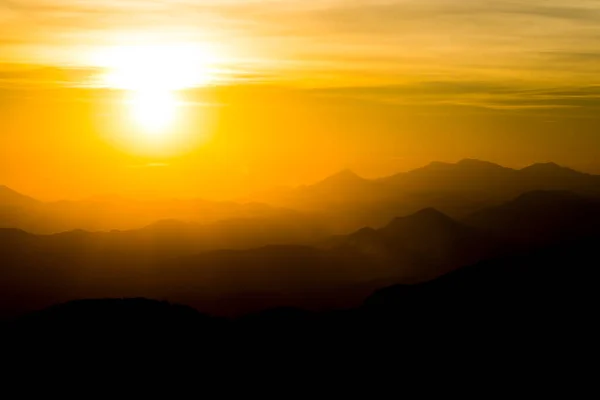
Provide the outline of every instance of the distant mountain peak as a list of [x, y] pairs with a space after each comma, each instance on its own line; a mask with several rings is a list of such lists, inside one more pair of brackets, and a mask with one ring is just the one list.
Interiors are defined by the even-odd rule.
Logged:
[[436, 221], [450, 221], [454, 222], [454, 220], [445, 214], [438, 210], [434, 208], [430, 207], [431, 208], [426, 208], [419, 211], [405, 218], [410, 218], [423, 220]]
[[350, 169], [344, 169], [326, 179], [327, 180], [362, 180], [364, 179]]
[[0, 185], [0, 205], [7, 205], [12, 206], [16, 205], [23, 206], [30, 206], [39, 203], [38, 201], [32, 198], [22, 194], [4, 185]]
[[451, 167], [453, 164], [445, 162], [435, 161], [434, 161], [423, 167], [419, 168], [416, 170], [427, 169], [435, 169]]
[[318, 187], [345, 187], [358, 185], [371, 182], [361, 177], [351, 170], [349, 169], [345, 169], [333, 175], [328, 177], [320, 182], [312, 186], [313, 188]]
[[14, 194], [12, 195], [17, 195], [25, 197], [27, 197], [10, 188], [4, 185], [0, 185], [0, 192]]
[[562, 169], [563, 167], [554, 162], [548, 162], [544, 163], [535, 163], [523, 169], [525, 170], [551, 170]]
[[[493, 174], [513, 172], [513, 170], [509, 168], [490, 162], [467, 158], [456, 163], [438, 162], [432, 162], [426, 166], [408, 172], [408, 175], [418, 176], [424, 174], [428, 175], [433, 174], [443, 174], [444, 176], [448, 176], [448, 174], [477, 174], [475, 175], [493, 173]], [[393, 177], [398, 177], [405, 176], [405, 174], [398, 174]]]
[[546, 163], [537, 163], [533, 165], [536, 166], [551, 168], [564, 168], [558, 164], [554, 162], [548, 162]]
[[486, 161], [484, 161], [476, 159], [467, 158], [458, 162], [456, 165], [466, 167], [490, 168], [499, 169], [508, 169], [505, 167], [501, 166], [501, 165]]
[[536, 174], [557, 174], [580, 175], [587, 175], [583, 173], [567, 167], [565, 167], [553, 162], [549, 162], [545, 163], [538, 163], [534, 164], [522, 169], [521, 172]]

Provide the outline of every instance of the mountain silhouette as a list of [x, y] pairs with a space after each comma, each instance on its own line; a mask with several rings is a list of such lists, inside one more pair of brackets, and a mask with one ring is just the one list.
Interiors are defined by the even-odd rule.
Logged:
[[552, 177], [554, 178], [562, 176], [565, 177], [575, 177], [579, 178], [591, 176], [588, 174], [582, 173], [566, 167], [564, 167], [552, 162], [547, 163], [537, 163], [525, 168], [519, 171], [523, 174], [526, 174], [532, 176], [537, 176]]
[[557, 326], [564, 326], [579, 339], [570, 338], [569, 347], [580, 341], [586, 342], [593, 337], [587, 333], [593, 324], [589, 319], [595, 304], [595, 292], [593, 286], [596, 266], [600, 260], [597, 247], [600, 242], [597, 237], [530, 250], [488, 260], [457, 270], [435, 280], [417, 285], [395, 285], [377, 291], [365, 301], [366, 311], [372, 317], [368, 320], [377, 325], [376, 330], [384, 330], [394, 335], [407, 335], [406, 331], [413, 332], [416, 340], [427, 338], [434, 340], [443, 331], [447, 341], [449, 335], [455, 340], [469, 346], [476, 342], [483, 347], [493, 337], [499, 338], [496, 342], [504, 351], [524, 347], [539, 346], [540, 355], [547, 351], [539, 341], [540, 337], [556, 336], [556, 343], [563, 343]]
[[[426, 282], [470, 264], [503, 255], [581, 240], [597, 235], [600, 224], [599, 197], [594, 195], [598, 176], [580, 173], [554, 164], [537, 164], [520, 171], [477, 160], [464, 160], [456, 164], [438, 163], [399, 175], [391, 180], [367, 180], [347, 170], [315, 184], [289, 192], [300, 204], [316, 206], [314, 210], [255, 202], [243, 204], [190, 200], [136, 202], [129, 200], [34, 203], [5, 188], [3, 196], [20, 206], [0, 206], [0, 228], [0, 260], [0, 316], [6, 316], [78, 298], [128, 297], [160, 298], [201, 308], [219, 315], [234, 315], [276, 307], [299, 307], [315, 310], [354, 307], [371, 290], [395, 283], [404, 284]], [[46, 230], [76, 226], [61, 233], [36, 234], [36, 229]], [[112, 227], [116, 220], [129, 218], [114, 229], [98, 230], [85, 227]], [[130, 230], [121, 227], [150, 221]], [[538, 189], [549, 186], [562, 188], [558, 190]]]
[[[75, 201], [40, 202], [6, 189], [6, 203], [0, 202], [0, 227], [21, 229], [38, 234], [52, 234], [80, 229], [90, 231], [111, 231], [116, 230], [127, 231], [144, 228], [160, 222], [164, 227], [167, 221], [177, 224], [208, 225], [228, 220], [275, 219], [286, 221], [297, 217], [300, 213], [294, 210], [253, 202], [242, 203], [209, 201], [200, 199], [141, 201], [123, 198], [98, 198]], [[313, 216], [304, 214], [303, 219], [313, 224], [317, 221]]]
[[506, 202], [524, 193], [539, 190], [568, 190], [582, 195], [600, 197], [600, 177], [575, 171], [552, 163], [535, 164], [521, 170], [506, 168], [493, 163], [472, 159], [466, 159], [456, 163], [435, 162], [422, 168], [380, 179], [366, 179], [349, 170], [342, 171], [312, 185], [281, 191], [276, 195], [246, 199], [246, 203], [214, 202], [199, 199], [181, 200], [139, 201], [123, 198], [96, 198], [79, 201], [39, 202], [5, 187], [0, 188], [0, 227], [17, 228], [39, 234], [49, 234], [79, 229], [91, 231], [131, 230], [145, 227], [159, 221], [173, 220], [204, 224], [228, 220], [271, 218], [276, 219], [291, 213], [303, 213], [305, 221], [311, 220], [311, 225], [317, 223], [332, 234], [343, 234], [368, 226], [381, 227], [397, 216], [409, 215], [423, 209], [433, 207], [454, 218], [463, 218], [485, 208]]
[[564, 167], [554, 163], [538, 163], [519, 171], [519, 176], [523, 191], [546, 190], [569, 190], [584, 195], [600, 196], [600, 177], [576, 171], [572, 169]]
[[439, 211], [433, 208], [426, 208], [412, 215], [405, 217], [396, 218], [386, 227], [381, 230], [385, 235], [392, 236], [402, 235], [406, 233], [419, 236], [419, 232], [433, 230], [440, 232], [456, 231], [464, 228], [456, 221]]
[[312, 188], [327, 187], [350, 187], [354, 185], [359, 185], [363, 184], [369, 180], [367, 180], [359, 176], [351, 170], [347, 169], [339, 172], [311, 186]]
[[380, 228], [364, 228], [347, 235], [340, 235], [321, 240], [318, 226], [311, 227], [301, 214], [286, 218], [229, 220], [207, 225], [173, 221], [164, 221], [133, 231], [90, 232], [79, 230], [51, 235], [33, 235], [17, 229], [0, 229], [1, 301], [5, 315], [75, 298], [96, 297], [149, 297], [167, 299], [196, 306], [211, 304], [209, 311], [230, 316], [275, 306], [292, 306], [319, 309], [354, 305], [367, 291], [386, 284], [424, 282], [464, 266], [500, 255], [549, 244], [575, 240], [596, 235], [599, 224], [598, 200], [566, 191], [536, 191], [521, 195], [507, 203], [482, 210], [462, 220], [455, 219], [433, 208], [427, 208], [404, 217], [396, 217]]
[[479, 231], [463, 224], [432, 208], [428, 208], [406, 217], [397, 218], [381, 229], [364, 228], [353, 234], [343, 237], [336, 237], [333, 245], [346, 250], [353, 250], [379, 258], [403, 267], [398, 273], [415, 280], [431, 279], [455, 268], [489, 257], [494, 254], [496, 245], [494, 239]]
[[298, 200], [310, 203], [333, 205], [338, 203], [351, 202], [363, 202], [372, 200], [377, 198], [380, 189], [378, 184], [374, 181], [362, 178], [350, 170], [343, 170], [319, 182], [312, 185], [301, 187], [297, 192]]
[[499, 206], [479, 211], [463, 220], [467, 224], [497, 235], [531, 243], [545, 243], [555, 241], [562, 241], [572, 238], [582, 237], [598, 233], [598, 227], [600, 227], [600, 201], [595, 198], [590, 198], [567, 191], [534, 191], [522, 195], [514, 200]]
[[26, 196], [11, 189], [5, 186], [0, 185], [0, 207], [32, 207], [36, 206], [40, 204], [40, 202], [30, 197]]
[[364, 226], [382, 226], [397, 215], [408, 215], [425, 208], [433, 207], [455, 218], [463, 218], [479, 210], [506, 202], [524, 193], [539, 190], [567, 190], [584, 195], [600, 197], [600, 177], [579, 172], [553, 164], [536, 164], [520, 170], [505, 167], [489, 162], [472, 159], [466, 159], [455, 163], [434, 162], [422, 168], [374, 180], [364, 179], [349, 171], [343, 171], [319, 183], [290, 192], [281, 204], [289, 208], [315, 210], [322, 214], [322, 219], [341, 231], [357, 230]]
[[487, 161], [475, 159], [467, 158], [463, 159], [456, 163], [457, 166], [467, 169], [476, 169], [494, 171], [499, 171], [506, 172], [512, 170], [511, 168], [504, 167], [498, 164]]
[[[333, 245], [320, 248], [303, 245], [274, 245], [250, 249], [207, 251], [217, 246], [223, 232], [185, 224], [182, 231], [179, 223], [161, 223], [143, 230], [103, 233], [75, 231], [45, 236], [30, 235], [18, 230], [1, 230], [0, 260], [3, 264], [4, 304], [17, 308], [21, 305], [26, 309], [79, 294], [89, 298], [91, 293], [105, 297], [113, 295], [166, 298], [195, 305], [212, 299], [217, 308], [210, 311], [236, 315], [243, 311], [259, 310], [271, 306], [289, 305], [320, 308], [355, 304], [369, 290], [382, 283], [424, 281], [494, 253], [487, 238], [477, 236], [474, 229], [466, 227], [435, 210], [428, 209], [411, 216], [397, 219], [381, 230], [367, 229], [359, 233], [332, 239]], [[245, 228], [221, 243], [236, 246], [258, 242], [257, 230]], [[275, 230], [270, 238], [273, 242], [283, 240]], [[368, 244], [379, 251], [365, 251]]]
[[477, 184], [484, 184], [490, 181], [500, 181], [509, 180], [515, 176], [516, 171], [490, 162], [471, 159], [466, 159], [456, 163], [450, 163], [434, 162], [424, 167], [411, 171], [394, 175], [383, 179], [383, 181], [389, 184], [410, 188], [438, 188], [443, 190], [447, 188], [455, 190], [461, 188], [470, 188]]
[[[21, 316], [3, 325], [3, 335], [9, 344], [4, 352], [5, 360], [19, 359], [27, 355], [27, 360], [60, 355], [63, 361], [83, 351], [85, 361], [102, 355], [127, 360], [128, 369], [139, 361], [140, 354], [150, 353], [153, 358], [184, 354], [187, 359], [200, 359], [213, 369], [219, 360], [225, 360], [229, 377], [233, 366], [242, 363], [241, 375], [248, 376], [248, 367], [259, 357], [280, 369], [307, 360], [319, 360], [313, 368], [322, 368], [324, 373], [348, 364], [354, 370], [360, 367], [380, 372], [382, 365], [362, 364], [363, 358], [373, 354], [399, 354], [405, 362], [411, 360], [411, 369], [420, 359], [424, 368], [430, 368], [431, 360], [477, 359], [477, 368], [484, 366], [494, 367], [498, 361], [526, 361], [527, 373], [532, 365], [566, 361], [563, 355], [583, 352], [596, 342], [593, 314], [595, 310], [594, 267], [600, 261], [598, 251], [599, 237], [588, 239], [496, 258], [465, 267], [426, 283], [388, 286], [373, 291], [354, 307], [327, 311], [309, 311], [293, 307], [275, 307], [227, 320], [213, 317], [182, 305], [140, 298], [113, 298], [72, 301]], [[85, 348], [80, 343], [99, 343]], [[383, 363], [383, 368], [388, 371], [390, 363]], [[352, 363], [360, 355], [360, 364]], [[553, 343], [550, 354], [547, 343]]]
[[34, 235], [18, 229], [6, 228], [0, 228], [0, 253], [4, 250], [13, 250], [17, 248], [25, 248], [33, 245], [40, 239]]
[[558, 190], [574, 190], [586, 193], [600, 193], [600, 177], [580, 172], [552, 163], [540, 163], [518, 170], [508, 168], [489, 162], [471, 159], [466, 159], [454, 164], [435, 162], [425, 167], [408, 172], [399, 174], [383, 179], [384, 182], [402, 187], [406, 189], [437, 191], [465, 191], [474, 192], [487, 191], [493, 194], [513, 197], [519, 194], [530, 191], [551, 189]]
[[36, 220], [39, 214], [39, 209], [43, 204], [32, 198], [19, 193], [5, 186], [0, 186], [0, 228], [15, 228], [24, 229], [30, 231]]

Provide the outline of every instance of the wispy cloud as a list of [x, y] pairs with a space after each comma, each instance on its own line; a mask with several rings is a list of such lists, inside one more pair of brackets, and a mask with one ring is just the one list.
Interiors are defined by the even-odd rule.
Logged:
[[521, 111], [526, 111], [546, 109], [582, 109], [581, 115], [590, 115], [597, 114], [600, 109], [600, 85], [548, 87], [539, 87], [528, 85], [522, 82], [509, 82], [501, 84], [482, 81], [462, 81], [438, 81], [422, 82], [400, 85], [349, 87], [322, 89], [314, 91], [320, 95], [347, 98], [353, 98], [366, 101], [411, 106], [425, 106], [430, 107], [449, 106], [472, 107], [494, 110]]
[[595, 0], [466, 0], [209, 0], [202, 1], [182, 0], [160, 1], [156, 0], [10, 0], [0, 2], [0, 46], [4, 57], [17, 59], [24, 54], [35, 53], [36, 46], [74, 48], [79, 51], [55, 52], [56, 62], [72, 63], [81, 48], [118, 43], [137, 37], [146, 37], [150, 40], [214, 42], [227, 48], [232, 64], [243, 65], [248, 75], [277, 77], [290, 81], [309, 81], [318, 86], [327, 84], [342, 85], [351, 82], [362, 84], [394, 84], [437, 79], [450, 76], [456, 80], [480, 80], [492, 82], [498, 80], [580, 83], [594, 79], [600, 59], [600, 3]]

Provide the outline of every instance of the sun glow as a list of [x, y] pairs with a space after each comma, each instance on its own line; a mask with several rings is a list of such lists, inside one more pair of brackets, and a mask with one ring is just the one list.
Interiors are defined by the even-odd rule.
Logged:
[[215, 54], [206, 47], [195, 45], [168, 44], [170, 45], [146, 45], [122, 46], [111, 48], [99, 54], [97, 63], [107, 71], [101, 79], [106, 87], [127, 90], [126, 102], [129, 110], [130, 119], [139, 130], [147, 137], [154, 138], [171, 134], [177, 121], [181, 104], [176, 91], [206, 85], [215, 81]]
[[104, 84], [109, 87], [130, 90], [157, 90], [170, 91], [205, 85], [215, 80], [215, 65], [216, 60], [214, 53], [207, 48], [196, 45], [137, 45], [135, 46], [122, 46], [109, 49], [100, 56], [100, 62], [108, 71], [103, 78]]
[[174, 92], [166, 90], [140, 90], [131, 92], [127, 101], [131, 116], [132, 121], [144, 131], [148, 135], [156, 136], [161, 135], [168, 131], [173, 125], [176, 119], [179, 106], [179, 102]]

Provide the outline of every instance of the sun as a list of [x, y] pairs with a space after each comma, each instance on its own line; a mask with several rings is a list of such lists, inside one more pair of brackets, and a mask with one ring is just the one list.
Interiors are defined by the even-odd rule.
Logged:
[[179, 106], [179, 101], [174, 92], [166, 90], [147, 89], [149, 90], [139, 90], [131, 92], [127, 99], [131, 119], [147, 136], [160, 136], [169, 131], [173, 126], [177, 117]]
[[108, 87], [132, 90], [178, 90], [208, 84], [215, 79], [214, 69], [215, 57], [208, 47], [195, 44], [156, 44], [147, 45], [122, 46], [111, 48], [101, 56], [104, 65], [108, 70], [102, 79]]
[[112, 47], [104, 51], [97, 57], [98, 63], [107, 71], [102, 77], [103, 86], [115, 89], [123, 89], [126, 93], [125, 101], [132, 125], [147, 137], [152, 139], [172, 133], [182, 104], [177, 93], [182, 90], [199, 86], [204, 86], [215, 81], [215, 55], [205, 46], [182, 44], [155, 44]]

